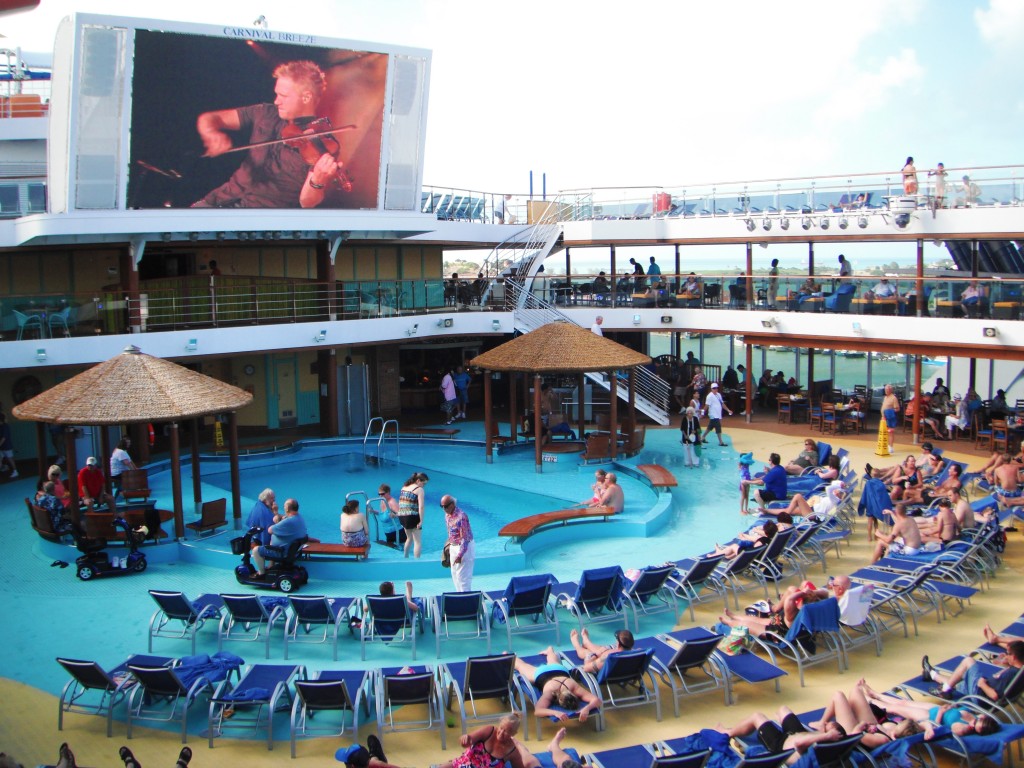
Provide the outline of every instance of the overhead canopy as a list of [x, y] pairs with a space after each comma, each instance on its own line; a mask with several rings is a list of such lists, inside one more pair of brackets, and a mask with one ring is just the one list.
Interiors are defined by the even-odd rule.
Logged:
[[595, 371], [612, 371], [644, 365], [652, 362], [650, 357], [573, 324], [562, 322], [552, 322], [503, 344], [472, 359], [470, 365], [487, 370], [507, 372], [568, 373], [583, 373]]
[[129, 346], [123, 353], [47, 390], [12, 409], [12, 414], [19, 419], [69, 425], [115, 425], [146, 422], [176, 421], [238, 410], [252, 402], [252, 395], [241, 389], [168, 361], [141, 353], [137, 347]]

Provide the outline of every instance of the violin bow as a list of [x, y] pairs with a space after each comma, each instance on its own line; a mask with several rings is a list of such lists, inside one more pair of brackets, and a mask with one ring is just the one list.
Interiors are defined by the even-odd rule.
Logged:
[[[220, 154], [226, 154], [285, 143], [317, 138], [321, 136], [330, 135], [356, 129], [358, 127], [354, 124], [350, 124], [341, 127], [328, 130], [309, 133], [289, 138], [283, 138], [253, 143], [246, 145], [231, 148]], [[206, 157], [212, 157], [209, 155], [203, 155]]]

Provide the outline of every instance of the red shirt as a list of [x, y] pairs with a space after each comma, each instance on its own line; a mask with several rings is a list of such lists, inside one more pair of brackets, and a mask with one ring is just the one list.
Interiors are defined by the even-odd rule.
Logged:
[[105, 478], [101, 470], [96, 466], [87, 465], [80, 470], [78, 474], [79, 492], [83, 498], [98, 498], [104, 491], [104, 482]]

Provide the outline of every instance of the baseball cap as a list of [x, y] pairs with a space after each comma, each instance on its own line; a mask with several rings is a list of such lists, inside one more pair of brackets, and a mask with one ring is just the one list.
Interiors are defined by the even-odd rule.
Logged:
[[356, 768], [362, 768], [369, 765], [370, 755], [367, 749], [361, 745], [356, 744], [338, 749], [334, 755], [337, 761]]
[[87, 458], [86, 464], [90, 466], [94, 466], [98, 463], [96, 458], [91, 456]]
[[958, 393], [956, 394], [955, 394], [953, 399], [956, 400], [961, 400], [962, 398], [960, 394]]
[[713, 389], [718, 388], [718, 386], [719, 386], [717, 382], [713, 382], [711, 385], [712, 390]]

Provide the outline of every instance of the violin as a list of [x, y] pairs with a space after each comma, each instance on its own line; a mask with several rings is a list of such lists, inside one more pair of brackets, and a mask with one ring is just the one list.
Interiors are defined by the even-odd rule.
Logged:
[[328, 118], [320, 117], [300, 125], [293, 122], [283, 128], [281, 132], [281, 137], [286, 146], [299, 152], [304, 162], [311, 166], [315, 164], [323, 154], [330, 154], [340, 165], [332, 181], [345, 192], [351, 192], [353, 188], [352, 181], [341, 167], [339, 156], [341, 149], [340, 143], [334, 135], [334, 130]]

